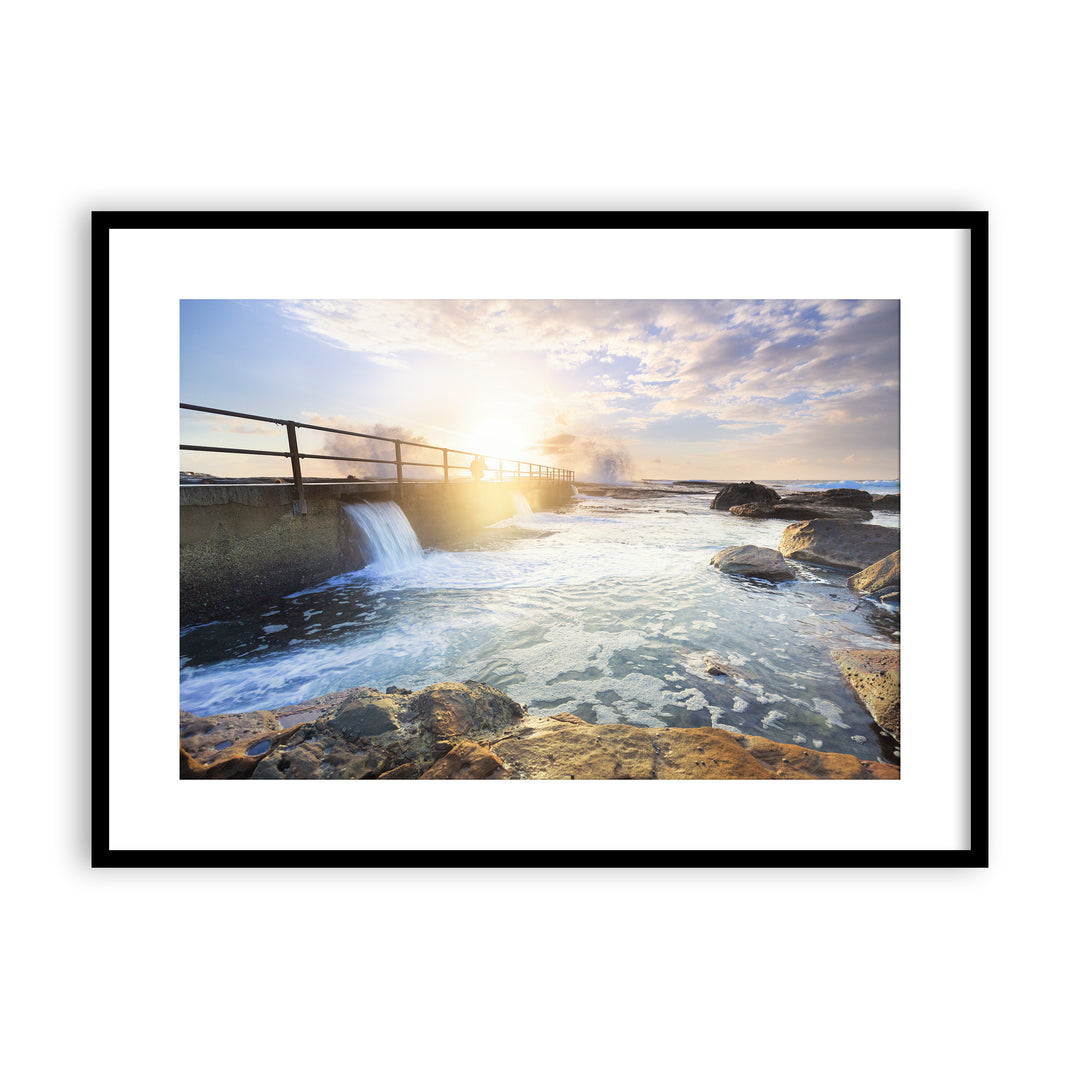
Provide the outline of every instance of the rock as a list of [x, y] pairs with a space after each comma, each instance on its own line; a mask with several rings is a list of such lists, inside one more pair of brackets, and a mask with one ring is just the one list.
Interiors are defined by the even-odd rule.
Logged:
[[889, 527], [827, 519], [816, 519], [794, 523], [786, 528], [780, 540], [779, 550], [784, 557], [846, 569], [861, 570], [900, 549], [900, 531]]
[[772, 504], [763, 502], [751, 502], [730, 507], [730, 513], [736, 516], [740, 516], [754, 518], [769, 518], [775, 515], [771, 514]]
[[900, 552], [898, 550], [847, 579], [848, 586], [861, 593], [882, 600], [885, 595], [895, 595], [899, 598], [900, 574]]
[[378, 775], [377, 779], [381, 780], [394, 779], [413, 779], [420, 778], [422, 766], [409, 762], [396, 767]]
[[773, 582], [794, 580], [796, 576], [777, 551], [752, 545], [739, 545], [727, 547], [717, 552], [710, 560], [710, 565], [726, 573], [746, 577], [761, 578]]
[[420, 779], [506, 779], [509, 775], [501, 760], [489, 750], [471, 741], [465, 740], [458, 744], [447, 754], [421, 775]]
[[744, 669], [737, 667], [726, 662], [714, 653], [704, 653], [702, 659], [704, 673], [710, 676], [727, 678], [732, 677], [752, 679], [752, 675]]
[[836, 506], [823, 502], [798, 502], [784, 500], [772, 507], [771, 517], [792, 520], [830, 519], [856, 521], [871, 521], [873, 516], [872, 511], [853, 506]]
[[899, 769], [893, 765], [858, 760], [849, 754], [823, 753], [798, 746], [779, 744], [759, 736], [747, 736], [710, 728], [643, 728], [617, 724], [591, 725], [564, 714], [531, 721], [522, 734], [498, 742], [493, 748], [513, 779], [899, 779]]
[[317, 732], [303, 742], [278, 748], [260, 762], [252, 775], [252, 779], [376, 779], [401, 768], [411, 768], [415, 774], [424, 766], [409, 759], [404, 747], [371, 741], [354, 744], [342, 739], [336, 739], [324, 730]]
[[758, 519], [770, 518], [802, 521], [823, 518], [857, 521], [871, 521], [873, 516], [871, 511], [856, 507], [840, 506], [832, 506], [826, 503], [798, 502], [787, 499], [783, 499], [775, 504], [764, 502], [751, 502], [730, 507], [730, 511], [733, 515]]
[[254, 711], [240, 714], [225, 714], [204, 718], [182, 719], [180, 727], [180, 777], [184, 779], [241, 779], [251, 776], [260, 762], [277, 745], [290, 738], [305, 725], [298, 724], [284, 730], [271, 711]]
[[889, 493], [891, 494], [881, 494], [873, 496], [873, 509], [884, 511], [900, 511], [900, 494]]
[[279, 745], [254, 769], [254, 779], [395, 779], [419, 777], [455, 748], [467, 736], [474, 739], [503, 732], [520, 722], [526, 711], [501, 691], [477, 682], [442, 682], [413, 693], [390, 687], [395, 692], [384, 694], [366, 687], [348, 692], [316, 723], [305, 726], [301, 738]]
[[710, 505], [712, 509], [728, 509], [732, 506], [756, 502], [774, 503], [780, 501], [780, 496], [775, 490], [751, 481], [744, 483], [730, 483], [722, 485], [714, 497]]
[[378, 735], [398, 730], [397, 719], [405, 700], [397, 695], [384, 695], [372, 690], [360, 689], [327, 719], [327, 726], [349, 738]]
[[[388, 696], [368, 688], [337, 692], [288, 709], [185, 720], [187, 746], [219, 757], [201, 762], [181, 745], [189, 767], [184, 777], [279, 779], [501, 779], [561, 778], [647, 779], [702, 778], [716, 779], [897, 778], [900, 771], [893, 765], [862, 761], [846, 754], [828, 754], [716, 729], [646, 728], [622, 724], [596, 725], [570, 714], [535, 719], [500, 691], [476, 682], [447, 682], [400, 696], [402, 707], [394, 712], [394, 729], [373, 735], [356, 734], [368, 724], [373, 704], [377, 720]], [[237, 749], [214, 750], [223, 733], [238, 735]], [[274, 724], [285, 715], [313, 718], [285, 729]], [[247, 759], [252, 740], [271, 743], [271, 748]]]
[[412, 707], [417, 713], [421, 730], [429, 734], [438, 742], [456, 739], [466, 734], [494, 733], [503, 730], [507, 725], [520, 719], [524, 714], [523, 708], [502, 692], [480, 683], [469, 681], [464, 683], [446, 682], [433, 685], [411, 696]]
[[816, 503], [836, 506], [872, 509], [874, 502], [874, 496], [869, 492], [862, 489], [848, 488], [828, 488], [830, 489], [797, 492], [785, 497], [792, 501], [803, 503]]
[[900, 655], [898, 650], [836, 650], [832, 654], [843, 674], [860, 700], [877, 724], [899, 741], [900, 737]]

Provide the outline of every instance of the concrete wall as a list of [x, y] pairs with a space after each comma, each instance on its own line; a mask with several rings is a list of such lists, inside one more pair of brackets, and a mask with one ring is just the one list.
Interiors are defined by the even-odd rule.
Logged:
[[[197, 484], [180, 486], [180, 586], [182, 626], [226, 618], [356, 568], [349, 538], [350, 523], [341, 508], [342, 503], [393, 498], [397, 487], [391, 483], [304, 485], [307, 514], [298, 514], [292, 484]], [[523, 492], [534, 510], [544, 510], [570, 501], [571, 484], [522, 480], [502, 483], [405, 484], [399, 502], [423, 547], [437, 547], [459, 540], [487, 525], [515, 514], [511, 492]]]

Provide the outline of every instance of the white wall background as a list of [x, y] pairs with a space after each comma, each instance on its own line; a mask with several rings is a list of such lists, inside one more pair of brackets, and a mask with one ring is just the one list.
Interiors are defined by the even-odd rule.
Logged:
[[[1073, 639], [1070, 557], [1054, 508], [1069, 504], [1075, 225], [1070, 16], [1062, 5], [1033, 2], [1022, 15], [975, 4], [782, 3], [731, 10], [712, 4], [389, 5], [204, 3], [159, 7], [109, 2], [19, 9], [7, 19], [3, 288], [5, 297], [7, 725], [3, 802], [6, 852], [5, 1048], [17, 1075], [68, 1075], [91, 1068], [114, 1077], [299, 1073], [416, 1075], [460, 1069], [486, 1074], [840, 1076], [990, 1071], [1055, 1072], [1065, 1052], [1067, 993], [1054, 976], [1076, 965], [1068, 744], [1073, 709], [1060, 669]], [[89, 871], [89, 681], [105, 671], [105, 626], [91, 623], [87, 446], [92, 425], [106, 423], [104, 388], [89, 362], [89, 211], [93, 209], [987, 209], [992, 212], [991, 869], [987, 871], [401, 871]], [[1048, 557], [1018, 566], [1021, 544]]]

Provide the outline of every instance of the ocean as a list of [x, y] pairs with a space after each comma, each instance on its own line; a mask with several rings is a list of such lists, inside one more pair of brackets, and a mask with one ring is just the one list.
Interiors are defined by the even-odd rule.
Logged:
[[[440, 681], [474, 679], [501, 689], [536, 715], [567, 711], [597, 723], [722, 728], [872, 760], [898, 761], [897, 746], [877, 729], [829, 656], [835, 648], [900, 648], [899, 610], [855, 595], [845, 584], [852, 572], [792, 562], [798, 580], [775, 585], [726, 575], [708, 565], [712, 554], [728, 545], [751, 544], [775, 549], [789, 521], [745, 519], [708, 508], [716, 488], [660, 481], [606, 486], [601, 494], [578, 494], [567, 507], [535, 514], [519, 496], [517, 514], [452, 550], [422, 550], [395, 503], [354, 508], [359, 570], [273, 602], [250, 617], [183, 628], [180, 637], [180, 708], [199, 715], [278, 707], [354, 686], [418, 688]], [[770, 483], [781, 492], [855, 486], [876, 493], [899, 492], [899, 481], [840, 481], [831, 483]], [[873, 524], [899, 528], [899, 513], [875, 511]]]

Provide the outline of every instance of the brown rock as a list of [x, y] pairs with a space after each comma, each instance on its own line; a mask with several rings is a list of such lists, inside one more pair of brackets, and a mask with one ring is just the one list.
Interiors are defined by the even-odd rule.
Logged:
[[469, 681], [463, 683], [453, 682], [437, 683], [411, 696], [411, 706], [418, 716], [421, 729], [429, 733], [437, 740], [457, 739], [461, 735], [498, 732], [524, 715], [524, 709], [502, 692], [480, 683]]
[[869, 509], [873, 507], [874, 498], [871, 493], [862, 489], [846, 488], [829, 488], [827, 489], [796, 492], [785, 498], [802, 503], [822, 503], [835, 506], [854, 507]]
[[722, 484], [710, 504], [712, 509], [728, 510], [731, 506], [757, 502], [774, 503], [780, 500], [780, 494], [771, 488], [752, 482]]
[[655, 779], [655, 752], [652, 741], [656, 730], [623, 725], [594, 725], [557, 716], [530, 720], [527, 734], [498, 741], [493, 747], [512, 778], [541, 779]]
[[[644, 728], [621, 724], [595, 725], [569, 713], [534, 719], [503, 693], [479, 683], [441, 683], [415, 693], [402, 692], [393, 730], [373, 735], [357, 735], [347, 712], [387, 697], [374, 690], [341, 692], [282, 712], [319, 718], [275, 732], [272, 712], [186, 719], [188, 746], [200, 745], [210, 761], [200, 761], [182, 746], [185, 775], [221, 778], [251, 775], [256, 779], [501, 779], [505, 778], [710, 779], [897, 778], [896, 766], [860, 761], [846, 754], [828, 754], [716, 729]], [[223, 731], [243, 736], [236, 751], [216, 748]], [[269, 740], [273, 748], [250, 757], [243, 748]], [[467, 728], [467, 737], [449, 735], [454, 728]]]
[[377, 779], [402, 767], [413, 767], [414, 775], [422, 771], [402, 740], [371, 738], [351, 742], [321, 727], [303, 741], [285, 745], [271, 752], [258, 765], [252, 775], [252, 779]]
[[831, 505], [826, 502], [796, 502], [784, 500], [774, 506], [770, 516], [782, 519], [797, 520], [831, 519], [863, 522], [872, 520], [873, 515], [871, 511], [857, 506]]
[[900, 552], [896, 551], [847, 579], [848, 586], [861, 593], [881, 599], [886, 595], [897, 594], [900, 586]]
[[798, 502], [785, 499], [775, 504], [764, 502], [752, 502], [730, 507], [730, 513], [737, 516], [759, 519], [811, 520], [821, 518], [856, 521], [871, 521], [873, 516], [871, 511], [851, 506], [833, 506], [823, 502]]
[[709, 564], [726, 573], [739, 576], [758, 578], [773, 582], [793, 580], [797, 577], [777, 551], [752, 545], [735, 545], [722, 549], [712, 556]]
[[877, 724], [899, 741], [900, 737], [900, 656], [898, 650], [836, 650], [832, 654], [843, 674], [860, 700]]
[[730, 513], [736, 516], [740, 516], [754, 518], [768, 518], [773, 516], [771, 512], [772, 504], [763, 502], [751, 502], [730, 507]]
[[259, 763], [252, 775], [253, 779], [323, 779], [321, 748], [314, 744], [302, 743], [301, 744], [277, 749]]
[[778, 744], [762, 737], [738, 735], [718, 729], [642, 728], [625, 725], [590, 725], [558, 716], [531, 720], [526, 733], [498, 741], [494, 749], [514, 779], [897, 779], [900, 771], [896, 766], [858, 760], [850, 755], [818, 752], [801, 746]]
[[467, 736], [473, 739], [496, 734], [519, 725], [525, 710], [500, 691], [478, 682], [441, 682], [414, 693], [391, 687], [385, 695], [369, 687], [342, 693], [323, 718], [303, 728], [303, 739], [276, 749], [254, 768], [254, 779], [407, 779], [421, 776]]
[[361, 687], [327, 718], [327, 726], [348, 738], [354, 739], [359, 737], [380, 735], [398, 730], [398, 714], [405, 709], [406, 700], [396, 695], [386, 695]]
[[303, 725], [283, 729], [271, 711], [253, 711], [239, 714], [224, 714], [204, 718], [182, 719], [180, 727], [180, 777], [186, 779], [222, 779], [245, 778], [251, 776], [259, 763], [276, 746], [293, 737]]
[[381, 780], [394, 779], [412, 779], [419, 778], [421, 766], [411, 762], [402, 764], [379, 775], [377, 779]]
[[825, 519], [795, 522], [785, 530], [780, 540], [779, 549], [783, 556], [803, 561], [847, 569], [862, 570], [900, 548], [900, 530], [882, 526]]
[[890, 493], [875, 495], [873, 499], [873, 509], [885, 511], [900, 511], [900, 494]]
[[420, 779], [505, 779], [509, 775], [500, 759], [488, 749], [468, 740], [459, 743], [446, 755], [420, 776]]

